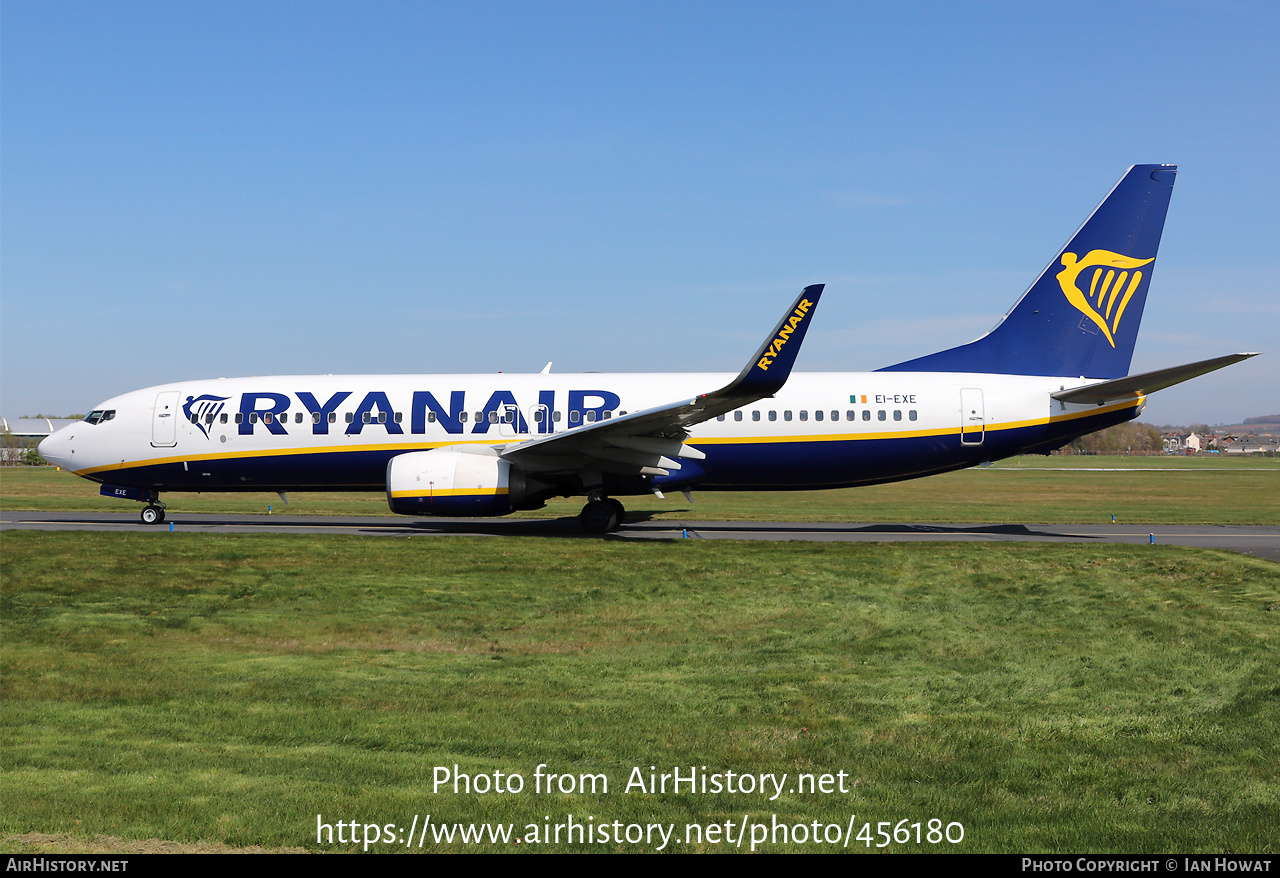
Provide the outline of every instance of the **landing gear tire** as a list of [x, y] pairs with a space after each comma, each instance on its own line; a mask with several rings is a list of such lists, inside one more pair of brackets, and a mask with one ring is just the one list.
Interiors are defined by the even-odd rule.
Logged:
[[163, 507], [153, 506], [146, 506], [141, 513], [141, 519], [144, 524], [158, 524], [164, 521], [165, 516]]
[[598, 534], [604, 534], [616, 530], [620, 523], [620, 512], [621, 504], [610, 500], [596, 500], [587, 503], [580, 514], [579, 518], [583, 528], [589, 533]]
[[620, 527], [625, 521], [626, 511], [622, 503], [616, 499], [612, 498], [607, 498], [603, 501], [609, 504], [615, 509], [617, 516], [617, 520], [615, 528]]

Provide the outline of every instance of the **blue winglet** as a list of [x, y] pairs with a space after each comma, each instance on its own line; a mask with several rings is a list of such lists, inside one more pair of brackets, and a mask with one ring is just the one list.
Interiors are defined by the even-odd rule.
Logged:
[[782, 388], [789, 376], [825, 285], [817, 284], [806, 287], [736, 379], [717, 394], [726, 396], [749, 395], [759, 398], [773, 394]]

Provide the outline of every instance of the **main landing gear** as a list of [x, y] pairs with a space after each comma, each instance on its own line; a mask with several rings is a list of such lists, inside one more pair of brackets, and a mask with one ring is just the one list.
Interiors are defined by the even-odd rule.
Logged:
[[149, 504], [141, 511], [141, 521], [145, 524], [149, 525], [162, 523], [165, 519], [165, 511], [163, 506], [153, 504]]
[[625, 520], [625, 509], [622, 503], [613, 498], [600, 498], [591, 500], [585, 505], [579, 516], [580, 523], [588, 533], [603, 534], [615, 531]]

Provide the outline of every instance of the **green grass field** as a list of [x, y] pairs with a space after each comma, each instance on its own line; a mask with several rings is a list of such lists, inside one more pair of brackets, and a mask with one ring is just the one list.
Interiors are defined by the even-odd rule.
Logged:
[[[516, 838], [565, 820], [675, 824], [675, 851], [731, 849], [724, 843], [683, 843], [687, 824], [869, 825], [874, 842], [878, 822], [963, 824], [961, 844], [893, 843], [889, 849], [1036, 852], [1264, 852], [1280, 849], [1280, 566], [1233, 553], [1165, 547], [932, 544], [851, 544], [316, 537], [6, 532], [3, 536], [3, 695], [0, 836], [5, 850], [358, 849], [316, 843], [316, 819], [409, 827], [415, 814], [441, 822], [513, 823]], [[633, 769], [787, 774], [792, 786], [780, 795], [624, 792]], [[520, 794], [458, 794], [433, 788], [436, 766], [472, 773], [520, 773], [528, 785]], [[470, 845], [429, 839], [421, 850], [650, 850], [656, 843]], [[537, 765], [561, 775], [605, 774], [609, 792], [534, 793]], [[847, 792], [795, 792], [795, 776], [841, 773]], [[765, 842], [762, 850], [831, 851], [829, 844]]]
[[[1280, 524], [1280, 458], [1239, 458], [1205, 455], [1200, 457], [1040, 456], [1015, 458], [995, 465], [905, 482], [845, 490], [808, 492], [696, 492], [692, 507], [681, 495], [624, 498], [629, 511], [652, 517], [712, 520], [774, 520], [1005, 523], [1090, 523], [1116, 520], [1130, 524]], [[0, 508], [51, 511], [137, 511], [141, 505], [98, 496], [96, 484], [49, 468], [0, 468]], [[287, 514], [391, 515], [382, 493], [292, 494], [286, 507], [275, 494], [165, 494], [170, 512], [266, 513], [268, 505]], [[575, 516], [582, 507], [582, 498], [553, 500], [546, 509], [520, 514], [525, 517]]]

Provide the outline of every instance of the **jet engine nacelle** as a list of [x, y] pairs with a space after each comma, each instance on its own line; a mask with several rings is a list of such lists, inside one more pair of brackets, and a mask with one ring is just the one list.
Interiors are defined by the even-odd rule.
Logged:
[[395, 456], [389, 461], [387, 471], [387, 493], [389, 505], [393, 512], [410, 515], [461, 516], [505, 515], [516, 509], [535, 509], [545, 505], [541, 498], [533, 496], [534, 492], [547, 486], [529, 479], [491, 448], [483, 446], [455, 445], [427, 451], [411, 452]]

